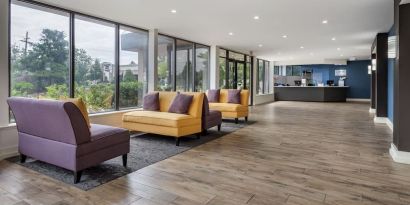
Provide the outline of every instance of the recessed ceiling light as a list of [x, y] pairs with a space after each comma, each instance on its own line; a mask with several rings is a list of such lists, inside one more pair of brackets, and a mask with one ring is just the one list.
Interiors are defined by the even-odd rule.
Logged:
[[339, 56], [343, 57], [345, 55], [342, 54]]
[[336, 38], [334, 37], [330, 40], [335, 41], [336, 41]]
[[288, 38], [288, 36], [286, 35], [281, 36], [284, 38]]
[[326, 19], [322, 21], [322, 24], [328, 24], [328, 19], [327, 21]]
[[257, 45], [260, 47], [263, 47], [263, 45], [261, 44]]
[[304, 49], [304, 46], [299, 47], [302, 49]]
[[173, 10], [172, 8], [171, 13], [176, 13], [177, 12], [174, 8]]
[[231, 36], [234, 35], [233, 32], [231, 32], [227, 33]]
[[340, 49], [342, 48], [337, 48], [338, 51], [342, 50]]
[[261, 18], [258, 16], [254, 16], [254, 18], [253, 16], [254, 20], [259, 20]]
[[315, 55], [313, 54], [315, 53], [310, 53], [311, 56]]

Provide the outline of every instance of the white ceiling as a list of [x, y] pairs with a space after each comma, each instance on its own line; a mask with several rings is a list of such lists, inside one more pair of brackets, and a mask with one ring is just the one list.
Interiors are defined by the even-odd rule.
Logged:
[[[40, 0], [43, 2], [69, 9], [148, 29], [158, 28], [159, 32], [210, 45], [216, 45], [248, 53], [252, 51], [257, 56], [265, 59], [274, 61], [323, 62], [329, 59], [347, 59], [354, 56], [359, 59], [368, 59], [372, 42], [377, 32], [387, 32], [393, 24], [393, 0], [115, 0]], [[260, 16], [259, 20], [252, 19], [255, 15]], [[328, 24], [321, 24], [324, 19], [328, 20]], [[287, 39], [281, 38], [285, 33], [288, 37]], [[175, 14], [171, 13], [172, 8], [176, 10]], [[334, 36], [337, 41], [331, 41]], [[232, 36], [227, 34], [233, 32]]]

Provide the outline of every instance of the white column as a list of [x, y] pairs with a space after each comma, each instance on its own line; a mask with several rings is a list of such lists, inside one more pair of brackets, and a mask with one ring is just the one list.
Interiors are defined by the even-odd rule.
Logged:
[[210, 58], [210, 89], [215, 89], [219, 88], [219, 47], [214, 45], [212, 47], [211, 45]]
[[8, 97], [9, 87], [9, 67], [8, 62], [9, 57], [8, 52], [8, 37], [9, 7], [9, 0], [0, 0], [0, 126], [8, 126], [9, 122], [8, 106], [6, 101]]
[[149, 30], [149, 46], [148, 65], [148, 92], [151, 92], [156, 90], [158, 82], [158, 72], [157, 67], [158, 63], [157, 59], [158, 53], [158, 29], [151, 29], [153, 30]]

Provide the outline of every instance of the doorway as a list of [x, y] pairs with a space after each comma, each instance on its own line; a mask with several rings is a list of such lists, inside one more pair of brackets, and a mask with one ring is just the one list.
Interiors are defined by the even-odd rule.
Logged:
[[228, 65], [227, 73], [226, 77], [227, 77], [226, 81], [228, 82], [227, 84], [229, 89], [240, 89], [238, 88], [244, 89], [248, 89], [250, 86], [250, 68], [247, 68], [246, 63], [243, 61], [233, 60], [229, 60]]

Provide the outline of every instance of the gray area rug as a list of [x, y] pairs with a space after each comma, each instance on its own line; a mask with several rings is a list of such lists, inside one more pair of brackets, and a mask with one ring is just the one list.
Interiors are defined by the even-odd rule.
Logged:
[[73, 176], [72, 172], [62, 168], [29, 158], [23, 164], [19, 162], [19, 157], [14, 157], [7, 159], [8, 161], [19, 164], [23, 166], [56, 179], [84, 190], [89, 190], [98, 186], [125, 175], [183, 152], [195, 147], [213, 140], [235, 131], [247, 125], [252, 124], [251, 122], [235, 124], [233, 121], [224, 121], [222, 125], [222, 129], [219, 133], [216, 128], [213, 128], [208, 131], [208, 135], [202, 136], [199, 140], [194, 136], [181, 137], [180, 146], [175, 146], [175, 139], [171, 137], [161, 136], [157, 136], [152, 134], [132, 135], [130, 143], [130, 152], [128, 155], [128, 161], [127, 168], [122, 167], [122, 158], [120, 157], [107, 161], [97, 166], [83, 170], [81, 181], [77, 184], [73, 184]]

